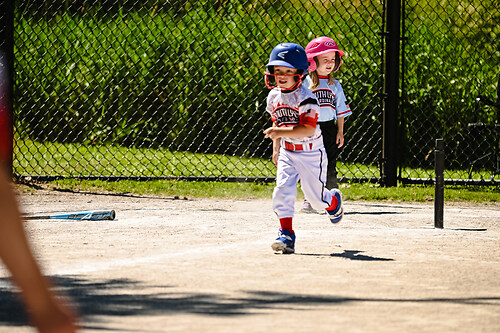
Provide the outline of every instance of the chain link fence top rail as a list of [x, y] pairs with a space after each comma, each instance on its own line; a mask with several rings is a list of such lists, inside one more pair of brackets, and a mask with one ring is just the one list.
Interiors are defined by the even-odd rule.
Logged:
[[[334, 38], [346, 53], [341, 69], [336, 74], [344, 89], [354, 114], [346, 119], [346, 143], [340, 154], [337, 166], [340, 178], [367, 179], [380, 177], [379, 164], [382, 141], [382, 122], [384, 1], [233, 1], [137, 1], [123, 0], [109, 1], [37, 0], [25, 1], [15, 0], [15, 84], [14, 88], [15, 130], [14, 174], [56, 176], [214, 178], [273, 179], [276, 167], [270, 162], [272, 141], [263, 139], [262, 130], [271, 125], [264, 108], [267, 92], [262, 75], [270, 52], [279, 42], [295, 42], [304, 46], [313, 38], [324, 35]], [[424, 4], [409, 1], [405, 7], [404, 82], [402, 94], [400, 161], [400, 178], [429, 178], [432, 162], [429, 152], [436, 136], [445, 137], [449, 150], [457, 132], [457, 121], [466, 122], [476, 92], [488, 93], [496, 83], [492, 79], [498, 59], [498, 47], [492, 34], [497, 33], [498, 5], [489, 2], [458, 6], [458, 2], [428, 2]], [[458, 152], [466, 149], [466, 145], [457, 145]], [[461, 84], [449, 84], [453, 78]], [[466, 88], [472, 96], [463, 96]], [[464, 32], [462, 25], [471, 29]]]
[[295, 42], [304, 46], [313, 38], [324, 35], [333, 37], [347, 53], [337, 77], [341, 82], [355, 114], [347, 120], [347, 144], [339, 159], [340, 177], [378, 177], [378, 157], [380, 153], [380, 102], [377, 95], [382, 87], [381, 56], [382, 2], [288, 1], [95, 1], [16, 1], [15, 24], [15, 61], [16, 67], [15, 108], [16, 112], [15, 173], [22, 175], [190, 177], [229, 177], [274, 178], [275, 168], [270, 160], [272, 144], [261, 132], [272, 123], [265, 111], [265, 102], [268, 91], [264, 83], [264, 69], [271, 51], [279, 42]]

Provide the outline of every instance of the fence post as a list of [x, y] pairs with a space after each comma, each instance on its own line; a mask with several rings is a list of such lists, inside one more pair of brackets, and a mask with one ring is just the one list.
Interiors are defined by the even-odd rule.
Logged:
[[3, 75], [2, 80], [4, 81], [1, 85], [4, 91], [0, 92], [3, 96], [3, 101], [7, 109], [9, 122], [7, 135], [11, 144], [9, 144], [10, 149], [6, 166], [9, 173], [12, 173], [13, 153], [13, 93], [14, 57], [14, 1], [8, 0], [0, 0], [0, 59], [1, 63], [0, 66], [4, 66], [2, 70]]
[[401, 10], [401, 0], [387, 0], [387, 14], [385, 36], [386, 40], [385, 51], [384, 87], [385, 93], [383, 113], [383, 136], [382, 159], [382, 171], [381, 180], [383, 186], [397, 186], [397, 143], [399, 92], [399, 77], [400, 55], [400, 32]]
[[444, 162], [445, 158], [444, 145], [443, 139], [436, 139], [435, 162], [435, 191], [434, 224], [435, 228], [443, 228], [444, 199]]

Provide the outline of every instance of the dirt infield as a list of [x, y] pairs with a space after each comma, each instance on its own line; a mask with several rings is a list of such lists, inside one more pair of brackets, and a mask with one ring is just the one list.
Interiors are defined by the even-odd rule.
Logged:
[[[339, 225], [332, 225], [326, 216], [297, 213], [294, 226], [297, 236], [296, 255], [273, 254], [270, 245], [276, 236], [278, 225], [269, 200], [246, 200], [180, 199], [123, 195], [88, 194], [41, 190], [20, 196], [24, 213], [49, 213], [96, 209], [116, 209], [117, 220], [99, 222], [27, 221], [26, 225], [35, 250], [47, 275], [51, 277], [59, 290], [70, 297], [80, 313], [81, 332], [250, 332], [500, 332], [500, 205], [479, 206], [445, 205], [444, 229], [433, 229], [433, 204], [397, 204], [361, 202], [345, 202], [345, 218]], [[0, 332], [34, 332], [28, 326], [15, 290], [6, 279], [7, 273], [2, 267], [0, 271]]]

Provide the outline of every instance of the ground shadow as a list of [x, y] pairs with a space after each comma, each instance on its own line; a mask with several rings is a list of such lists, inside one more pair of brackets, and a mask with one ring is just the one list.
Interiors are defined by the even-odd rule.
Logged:
[[92, 191], [82, 191], [71, 189], [65, 189], [53, 187], [42, 186], [33, 181], [29, 181], [21, 177], [21, 178], [16, 179], [16, 183], [32, 188], [36, 190], [47, 190], [66, 193], [87, 195], [104, 196], [120, 197], [129, 198], [148, 199], [167, 200], [189, 200], [189, 198], [182, 196], [167, 197], [159, 196], [154, 196], [140, 195], [136, 194], [119, 192], [107, 193]]
[[398, 212], [388, 211], [370, 212], [362, 212], [352, 211], [350, 212], [344, 212], [344, 215], [384, 215], [403, 214], [409, 214], [406, 212]]
[[[171, 291], [172, 286], [157, 286], [145, 285], [140, 282], [127, 279], [99, 280], [87, 280], [82, 278], [68, 277], [53, 277], [54, 284], [60, 292], [70, 297], [75, 304], [83, 327], [102, 330], [110, 330], [100, 323], [94, 316], [109, 316], [116, 317], [170, 315], [178, 313], [197, 314], [209, 316], [239, 316], [256, 314], [255, 310], [278, 309], [296, 309], [302, 306], [312, 306], [339, 305], [358, 302], [430, 303], [444, 303], [470, 305], [499, 306], [500, 296], [489, 297], [439, 298], [364, 298], [316, 295], [262, 291], [241, 291], [242, 297], [231, 297], [223, 294], [207, 293], [178, 293]], [[26, 314], [17, 294], [3, 278], [0, 282], [0, 325], [7, 326], [24, 326], [28, 325]], [[144, 292], [154, 287], [154, 291]]]
[[424, 209], [426, 208], [421, 206], [405, 205], [399, 205], [391, 203], [385, 203], [387, 204], [381, 203], [370, 203], [356, 202], [356, 204], [360, 206], [371, 207], [383, 208], [402, 209], [406, 209], [404, 210], [410, 209], [414, 209], [419, 210]]
[[342, 253], [333, 253], [329, 255], [332, 257], [337, 257], [346, 258], [351, 260], [372, 261], [392, 261], [395, 259], [389, 258], [376, 257], [360, 254], [360, 253], [364, 251], [352, 250], [344, 250], [344, 252]]
[[53, 191], [66, 193], [91, 195], [100, 196], [122, 197], [129, 198], [147, 199], [168, 200], [189, 200], [187, 197], [183, 196], [166, 197], [162, 196], [154, 196], [142, 195], [127, 193], [123, 193], [119, 192], [115, 193], [103, 193], [91, 191], [81, 191], [69, 189], [52, 188], [51, 190]]
[[344, 250], [344, 252], [342, 253], [321, 254], [307, 253], [295, 253], [295, 255], [309, 256], [332, 257], [337, 257], [344, 258], [352, 260], [369, 261], [394, 261], [394, 259], [390, 258], [386, 258], [376, 257], [360, 254], [361, 253], [365, 251], [351, 250]]

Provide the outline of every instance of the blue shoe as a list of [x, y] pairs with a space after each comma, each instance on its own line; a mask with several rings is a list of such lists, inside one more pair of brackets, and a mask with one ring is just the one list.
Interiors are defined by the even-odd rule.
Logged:
[[280, 228], [279, 230], [278, 237], [272, 245], [272, 249], [276, 252], [281, 252], [284, 254], [292, 254], [296, 251], [294, 251], [295, 239], [295, 234], [293, 234], [286, 230], [284, 230]]
[[336, 197], [338, 201], [337, 207], [336, 208], [332, 210], [328, 210], [328, 208], [326, 211], [329, 215], [330, 220], [333, 224], [337, 224], [338, 223], [342, 220], [343, 216], [342, 197], [340, 190], [336, 189], [332, 189], [331, 191], [332, 195]]

